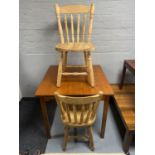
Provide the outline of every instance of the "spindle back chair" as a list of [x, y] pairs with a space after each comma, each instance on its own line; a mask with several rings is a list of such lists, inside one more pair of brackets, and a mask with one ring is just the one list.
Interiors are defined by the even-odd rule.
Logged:
[[88, 133], [89, 145], [92, 150], [94, 150], [94, 144], [93, 139], [92, 126], [94, 123], [96, 119], [96, 114], [99, 103], [102, 98], [103, 93], [101, 91], [100, 93], [92, 96], [82, 97], [73, 97], [61, 95], [59, 93], [55, 93], [56, 100], [59, 106], [61, 114], [61, 119], [65, 126], [64, 135], [64, 146], [63, 148], [65, 151], [66, 147], [68, 138], [73, 138], [79, 139], [82, 137], [80, 136], [70, 136], [68, 137], [68, 131], [70, 127], [76, 128], [83, 127], [87, 127], [88, 131]]
[[[57, 86], [60, 87], [61, 83], [61, 79], [63, 75], [87, 75], [88, 77], [88, 81], [93, 88], [94, 86], [94, 75], [92, 65], [91, 51], [95, 49], [94, 45], [91, 41], [92, 25], [93, 24], [94, 10], [95, 8], [93, 3], [92, 2], [90, 6], [84, 5], [68, 5], [60, 6], [56, 3], [56, 13], [60, 38], [60, 42], [56, 46], [56, 50], [60, 52], [61, 54], [58, 71], [57, 82]], [[84, 58], [85, 64], [79, 67], [83, 67], [87, 70], [84, 72], [65, 72], [65, 69], [68, 68], [72, 67], [76, 67], [76, 65], [72, 66], [71, 65], [67, 65], [67, 53], [70, 52], [83, 52], [84, 54]]]

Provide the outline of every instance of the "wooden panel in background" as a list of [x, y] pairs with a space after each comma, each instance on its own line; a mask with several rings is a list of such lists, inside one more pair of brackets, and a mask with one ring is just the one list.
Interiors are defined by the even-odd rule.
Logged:
[[115, 95], [114, 96], [115, 102], [121, 115], [122, 119], [123, 119], [125, 124], [128, 129], [129, 130], [130, 130], [134, 131], [135, 129], [135, 86], [131, 84], [127, 85], [124, 85], [122, 89], [120, 90], [118, 85], [112, 85], [112, 87], [114, 91]]

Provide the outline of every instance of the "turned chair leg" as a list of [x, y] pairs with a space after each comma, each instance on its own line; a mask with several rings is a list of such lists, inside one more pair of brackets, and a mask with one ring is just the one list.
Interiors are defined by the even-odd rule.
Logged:
[[66, 67], [67, 63], [67, 60], [68, 52], [65, 52], [64, 55], [65, 55], [64, 58], [65, 56], [64, 60], [64, 64]]
[[63, 66], [63, 52], [61, 52], [61, 55], [58, 68], [57, 79], [57, 87], [60, 87], [61, 85], [62, 74]]
[[63, 151], [67, 150], [66, 149], [68, 138], [68, 133], [69, 127], [67, 126], [65, 126], [64, 131], [64, 140]]
[[86, 70], [88, 74], [87, 78], [89, 85], [90, 83], [90, 79], [88, 65], [88, 55], [86, 51], [84, 53], [84, 60], [86, 68]]
[[62, 72], [65, 72], [65, 69], [67, 65], [67, 56], [68, 52], [63, 52], [63, 57], [62, 68]]
[[93, 132], [92, 127], [88, 127], [88, 131], [89, 135], [88, 138], [89, 136], [89, 146], [92, 151], [94, 151], [94, 145], [93, 136]]
[[87, 59], [88, 63], [88, 75], [90, 80], [90, 84], [93, 88], [95, 86], [94, 79], [94, 74], [93, 70], [92, 59], [89, 51], [88, 53]]

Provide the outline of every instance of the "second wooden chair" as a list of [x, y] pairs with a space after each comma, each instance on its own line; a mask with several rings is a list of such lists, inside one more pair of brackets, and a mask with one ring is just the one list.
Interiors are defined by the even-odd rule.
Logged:
[[[94, 45], [91, 41], [92, 26], [93, 22], [94, 10], [94, 6], [93, 2], [90, 6], [84, 5], [70, 5], [60, 6], [56, 3], [56, 13], [58, 24], [58, 28], [60, 37], [60, 41], [61, 42], [56, 45], [56, 50], [60, 52], [60, 59], [58, 68], [57, 81], [57, 87], [60, 87], [61, 85], [62, 76], [71, 76], [69, 75], [76, 76], [86, 76], [88, 77], [88, 81], [93, 88], [95, 84], [94, 81], [94, 75], [92, 63], [91, 52], [95, 49]], [[80, 66], [74, 65], [67, 65], [67, 56], [68, 52], [74, 52], [72, 53], [79, 52], [83, 52], [85, 64]], [[78, 67], [82, 68], [83, 72], [79, 71], [73, 72], [67, 70], [67, 69], [75, 67], [74, 68]], [[77, 28], [75, 32], [75, 30], [75, 23]], [[80, 31], [80, 27], [82, 27], [81, 34]], [[75, 19], [77, 19], [77, 22], [74, 22]], [[88, 28], [88, 33], [87, 30], [87, 26]], [[89, 16], [89, 18], [86, 17]], [[80, 20], [83, 19], [83, 21]]]
[[57, 93], [55, 93], [56, 100], [59, 106], [61, 113], [61, 117], [62, 121], [64, 124], [64, 143], [63, 150], [66, 150], [67, 142], [68, 139], [71, 138], [80, 139], [84, 137], [79, 135], [75, 136], [69, 136], [68, 133], [69, 129], [72, 128], [79, 128], [86, 127], [88, 131], [88, 136], [84, 136], [89, 139], [89, 148], [90, 146], [91, 150], [95, 150], [94, 149], [93, 133], [92, 126], [96, 119], [96, 114], [99, 103], [102, 98], [102, 92], [96, 95], [84, 97], [74, 97], [64, 96]]

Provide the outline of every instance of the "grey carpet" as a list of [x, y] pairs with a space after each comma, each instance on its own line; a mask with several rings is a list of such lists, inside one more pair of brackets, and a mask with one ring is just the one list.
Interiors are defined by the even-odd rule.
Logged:
[[[103, 103], [102, 105], [101, 103], [98, 109], [96, 124], [95, 122], [93, 129], [94, 129], [94, 136], [95, 152], [110, 153], [123, 153], [122, 146], [122, 140], [114, 119], [112, 113], [113, 112], [109, 109], [106, 128], [105, 135], [104, 139], [101, 139], [99, 136], [100, 127], [102, 116]], [[64, 127], [60, 119], [60, 113], [57, 107], [56, 115], [54, 120], [52, 130], [51, 128], [52, 139], [49, 139], [47, 145], [45, 152], [48, 153], [59, 152], [57, 153], [62, 152], [63, 134], [64, 130], [63, 132]], [[89, 148], [88, 147], [87, 142], [78, 142], [76, 143], [72, 141], [71, 141], [67, 143], [67, 148], [66, 152], [81, 153], [87, 153], [91, 152]], [[135, 155], [135, 150], [133, 146], [131, 147], [130, 148], [130, 155]], [[85, 130], [83, 129], [82, 129], [79, 131], [78, 129], [78, 132], [83, 132], [84, 134]]]
[[[44, 153], [47, 144], [47, 140], [48, 140], [45, 136], [44, 131], [41, 114], [40, 111], [40, 107], [39, 103], [37, 99], [31, 99], [27, 100], [22, 100], [19, 105], [19, 153], [22, 153], [26, 151], [27, 150], [29, 150], [30, 154], [31, 155], [33, 155], [35, 150], [37, 149], [41, 150], [42, 153]], [[51, 105], [49, 102], [48, 106], [48, 110], [51, 111]], [[51, 112], [49, 116], [51, 118]], [[50, 124], [52, 121], [50, 118]]]

